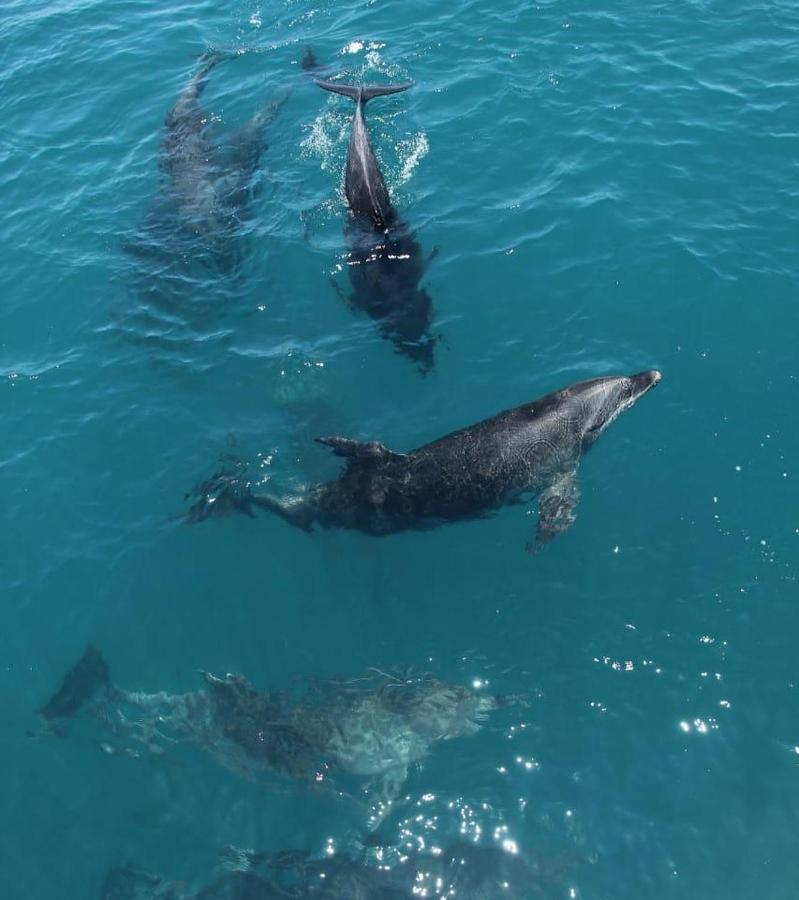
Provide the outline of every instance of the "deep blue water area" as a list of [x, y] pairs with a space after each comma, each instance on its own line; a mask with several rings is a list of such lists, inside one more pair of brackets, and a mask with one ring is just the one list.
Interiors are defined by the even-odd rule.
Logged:
[[[526, 700], [493, 713], [478, 734], [439, 743], [415, 766], [379, 832], [382, 841], [414, 853], [461, 840], [518, 854], [550, 872], [535, 896], [594, 898], [794, 898], [797, 890], [799, 805], [799, 444], [797, 335], [799, 331], [799, 7], [793, 2], [566, 3], [311, 0], [164, 2], [152, 0], [5, 0], [0, 11], [0, 442], [2, 627], [0, 631], [1, 897], [37, 900], [98, 897], [106, 869], [125, 860], [197, 887], [210, 882], [223, 846], [350, 852], [370, 839], [363, 806], [274, 779], [247, 780], [192, 747], [153, 758], [104, 754], [90, 725], [43, 736], [36, 713], [90, 641], [102, 650], [116, 682], [135, 690], [195, 691], [202, 671], [243, 673], [262, 690], [367, 671], [418, 672]], [[335, 475], [341, 464], [312, 438], [337, 433], [404, 451], [577, 380], [659, 368], [663, 383], [617, 421], [580, 466], [581, 497], [574, 526], [535, 556], [524, 551], [535, 528], [536, 505], [505, 507], [491, 518], [379, 538], [345, 530], [304, 533], [271, 516], [231, 516], [187, 527], [184, 494], [229, 455], [248, 462], [250, 474], [286, 489]], [[327, 74], [373, 83], [414, 81], [411, 91], [369, 103], [366, 122], [393, 201], [431, 261], [423, 282], [435, 305], [436, 367], [424, 377], [381, 336], [373, 321], [346, 306], [343, 177], [353, 103], [318, 90], [299, 65], [308, 45]], [[286, 100], [268, 127], [233, 273], [208, 264], [177, 244], [155, 259], [129, 252], [160, 209], [166, 179], [158, 164], [165, 116], [209, 47], [230, 53], [211, 73], [202, 100], [210, 133], [220, 142], [273, 100]]]

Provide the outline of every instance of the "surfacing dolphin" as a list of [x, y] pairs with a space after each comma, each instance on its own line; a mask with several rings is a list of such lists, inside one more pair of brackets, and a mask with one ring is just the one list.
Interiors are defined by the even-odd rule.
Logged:
[[241, 230], [248, 217], [249, 205], [254, 189], [253, 181], [264, 146], [264, 132], [288, 97], [287, 92], [253, 115], [251, 119], [222, 145], [212, 144], [207, 131], [208, 117], [199, 103], [211, 70], [224, 58], [220, 53], [208, 52], [202, 58], [202, 65], [185, 86], [165, 120], [166, 132], [162, 144], [159, 167], [168, 178], [167, 187], [148, 215], [140, 234], [124, 246], [141, 260], [149, 260], [160, 265], [156, 272], [162, 275], [165, 264], [172, 263], [177, 267], [188, 262], [201, 263], [225, 276], [233, 273], [242, 260]]
[[369, 825], [376, 828], [399, 793], [411, 765], [425, 757], [435, 743], [475, 734], [492, 711], [510, 703], [524, 702], [517, 697], [500, 697], [426, 676], [396, 676], [376, 671], [356, 680], [312, 682], [298, 692], [259, 691], [242, 676], [204, 674], [206, 688], [183, 694], [130, 692], [112, 683], [106, 662], [96, 648], [89, 646], [80, 661], [66, 674], [60, 687], [39, 711], [50, 732], [60, 733], [62, 723], [84, 711], [99, 719], [110, 733], [100, 740], [101, 748], [110, 753], [125, 753], [138, 758], [145, 753], [162, 754], [173, 744], [190, 743], [201, 747], [229, 769], [253, 779], [267, 769], [320, 789], [343, 778], [354, 779], [370, 805]]
[[365, 103], [374, 98], [407, 90], [412, 84], [358, 87], [331, 81], [315, 80], [325, 90], [352, 98], [355, 105], [346, 165], [345, 190], [349, 211], [344, 233], [348, 244], [347, 264], [353, 292], [350, 299], [353, 306], [365, 312], [378, 323], [382, 336], [392, 341], [397, 351], [413, 360], [422, 372], [428, 372], [434, 365], [433, 349], [435, 341], [429, 332], [432, 313], [431, 298], [420, 285], [428, 261], [415, 237], [393, 207], [386, 184], [369, 140], [364, 115]]
[[347, 462], [337, 479], [311, 486], [301, 496], [283, 497], [256, 494], [251, 486], [222, 471], [194, 489], [198, 498], [186, 516], [193, 523], [214, 514], [235, 510], [251, 514], [257, 506], [276, 513], [293, 525], [309, 530], [313, 525], [354, 529], [377, 536], [413, 529], [428, 529], [445, 523], [485, 516], [503, 505], [538, 495], [539, 516], [535, 540], [527, 544], [530, 551], [566, 530], [574, 522], [579, 493], [576, 471], [582, 458], [620, 413], [631, 407], [662, 379], [659, 371], [651, 370], [628, 376], [612, 376], [583, 381], [404, 453], [392, 451], [379, 442], [363, 442], [341, 437], [316, 438]]

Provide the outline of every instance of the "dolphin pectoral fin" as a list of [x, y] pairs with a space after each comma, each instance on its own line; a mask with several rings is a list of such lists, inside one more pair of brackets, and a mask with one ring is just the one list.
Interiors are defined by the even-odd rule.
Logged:
[[327, 436], [314, 439], [319, 443], [331, 447], [335, 455], [349, 459], [364, 461], [372, 460], [381, 462], [393, 459], [399, 460], [407, 458], [405, 454], [397, 453], [389, 449], [379, 442], [361, 442], [339, 436]]
[[254, 114], [249, 123], [244, 127], [253, 130], [259, 129], [262, 130], [272, 123], [288, 100], [292, 92], [292, 88], [285, 88], [277, 94], [275, 98], [260, 110]]
[[[274, 121], [291, 94], [291, 89], [287, 88], [279, 93], [274, 99], [257, 112], [234, 134], [228, 139], [220, 150], [226, 172], [216, 182], [218, 193], [222, 196], [234, 197], [235, 191], [244, 188], [257, 169], [264, 147], [264, 133], [269, 125]], [[225, 180], [229, 181], [229, 186], [225, 187]]]
[[532, 545], [528, 544], [527, 550], [533, 552], [541, 549], [543, 545], [559, 534], [565, 532], [573, 523], [576, 517], [574, 511], [580, 496], [576, 470], [572, 470], [563, 475], [539, 496], [539, 516], [535, 540]]

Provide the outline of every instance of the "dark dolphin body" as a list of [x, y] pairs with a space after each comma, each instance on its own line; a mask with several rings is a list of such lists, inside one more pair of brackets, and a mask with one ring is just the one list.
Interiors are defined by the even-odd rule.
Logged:
[[347, 261], [353, 293], [350, 302], [377, 321], [382, 335], [392, 341], [398, 352], [414, 360], [423, 372], [429, 371], [434, 365], [433, 350], [434, 340], [429, 331], [432, 312], [431, 298], [420, 285], [427, 263], [420, 246], [407, 226], [396, 213], [369, 140], [364, 117], [364, 106], [370, 99], [407, 90], [411, 85], [356, 87], [340, 83], [316, 80], [323, 89], [350, 97], [356, 104], [346, 164], [345, 190], [350, 212], [345, 228], [345, 235], [349, 248]]
[[314, 525], [355, 529], [374, 535], [434, 527], [440, 524], [483, 516], [526, 495], [539, 495], [539, 516], [536, 540], [540, 545], [571, 526], [578, 498], [577, 469], [582, 457], [615, 418], [661, 380], [660, 373], [652, 369], [632, 376], [613, 376], [584, 381], [451, 434], [404, 454], [395, 452], [378, 442], [364, 443], [340, 437], [317, 438], [346, 460], [346, 467], [336, 479], [310, 487], [303, 495], [286, 498], [255, 495], [249, 485], [230, 484], [230, 476], [223, 472], [196, 488], [199, 499], [188, 512], [189, 521], [199, 521], [217, 510], [250, 510], [256, 505], [277, 513], [294, 525], [309, 529]]
[[209, 274], [219, 276], [220, 283], [236, 272], [243, 258], [242, 231], [249, 217], [249, 206], [255, 189], [254, 180], [265, 144], [264, 132], [287, 98], [287, 93], [257, 112], [244, 126], [220, 144], [213, 144], [207, 132], [208, 119], [199, 102], [210, 73], [223, 57], [210, 52], [204, 56], [201, 67], [184, 88], [165, 120], [166, 132], [162, 143], [159, 167], [166, 177], [164, 187], [151, 207], [141, 228], [123, 246], [138, 262], [134, 274], [134, 285], [142, 296], [153, 295], [161, 311], [183, 311], [179, 304], [192, 300], [197, 286], [206, 287]]
[[311, 682], [295, 691], [259, 691], [242, 676], [217, 677], [206, 672], [204, 688], [184, 694], [131, 692], [111, 682], [107, 664], [91, 645], [39, 713], [48, 733], [62, 734], [65, 722], [82, 714], [101, 722], [102, 733], [95, 737], [104, 752], [131, 756], [160, 755], [179, 743], [200, 747], [229, 769], [254, 780], [266, 772], [285, 776], [320, 790], [335, 784], [337, 793], [342, 782], [354, 784], [369, 802], [369, 827], [376, 828], [403, 787], [410, 766], [426, 757], [436, 744], [476, 734], [493, 710], [523, 701], [520, 697], [496, 696], [427, 676], [396, 676], [376, 671], [355, 679]]
[[403, 900], [414, 897], [454, 897], [460, 900], [493, 900], [501, 897], [510, 900], [554, 896], [563, 864], [551, 866], [552, 871], [528, 864], [516, 854], [491, 847], [459, 842], [438, 849], [437, 853], [409, 853], [404, 846], [402, 860], [393, 866], [377, 865], [367, 859], [339, 853], [324, 859], [315, 859], [303, 851], [287, 851], [276, 853], [241, 853], [246, 870], [226, 872], [197, 892], [129, 866], [114, 867], [107, 873], [99, 900], [279, 900], [321, 898], [328, 900]]
[[113, 867], [106, 873], [100, 892], [100, 900], [285, 900], [289, 895], [252, 872], [230, 872], [220, 876], [211, 883], [198, 891], [189, 890], [184, 886], [127, 864]]

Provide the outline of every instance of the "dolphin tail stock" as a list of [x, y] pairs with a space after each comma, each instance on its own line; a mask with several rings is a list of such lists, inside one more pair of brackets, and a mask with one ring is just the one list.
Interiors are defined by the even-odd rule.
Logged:
[[247, 464], [232, 457], [232, 465], [229, 460], [209, 478], [197, 485], [185, 495], [184, 500], [197, 498], [182, 518], [188, 524], [196, 524], [210, 518], [237, 512], [255, 519], [254, 509], [263, 509], [277, 514], [290, 524], [310, 532], [315, 516], [313, 506], [306, 498], [299, 496], [282, 499], [265, 494], [256, 494], [251, 483], [245, 476]]
[[192, 82], [196, 87], [198, 94], [202, 92], [206, 86], [208, 74], [221, 62], [229, 58], [232, 54], [228, 51], [209, 47], [195, 57], [196, 61], [200, 64], [200, 67], [193, 77]]
[[318, 79], [314, 79], [315, 83], [324, 90], [348, 97], [358, 104], [363, 104], [376, 97], [403, 92], [413, 86], [412, 82], [395, 85], [369, 86], [360, 86]]
[[301, 529], [307, 533], [311, 534], [315, 515], [313, 506], [306, 498], [298, 496], [282, 499], [267, 495], [251, 495], [251, 502], [256, 506], [276, 514], [290, 524]]

